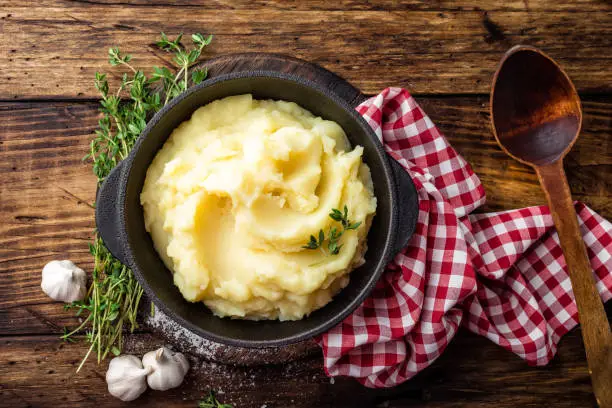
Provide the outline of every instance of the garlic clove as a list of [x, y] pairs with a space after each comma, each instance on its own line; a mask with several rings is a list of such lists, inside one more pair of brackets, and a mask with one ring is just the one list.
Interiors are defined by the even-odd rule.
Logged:
[[183, 381], [185, 376], [189, 369], [189, 364], [186, 358], [182, 353], [174, 352], [165, 347], [144, 354], [142, 361], [145, 368], [150, 368], [151, 372], [147, 377], [147, 382], [152, 389], [164, 391], [173, 388], [178, 387]]
[[69, 303], [74, 301], [83, 300], [86, 294], [86, 285], [87, 277], [85, 272], [71, 261], [67, 260], [55, 260], [46, 264], [42, 271], [41, 289], [52, 299]]
[[147, 388], [146, 376], [151, 372], [151, 368], [144, 368], [140, 359], [132, 355], [122, 355], [111, 360], [106, 374], [106, 378], [109, 393], [115, 397], [123, 401], [131, 401], [139, 397]]

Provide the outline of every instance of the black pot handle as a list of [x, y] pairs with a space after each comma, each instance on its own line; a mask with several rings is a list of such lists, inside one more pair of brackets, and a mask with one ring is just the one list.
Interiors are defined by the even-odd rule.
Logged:
[[417, 192], [411, 177], [407, 171], [393, 158], [388, 157], [395, 179], [398, 214], [398, 222], [396, 232], [395, 241], [393, 245], [393, 256], [405, 248], [415, 229], [419, 211], [418, 206], [418, 197]]
[[122, 168], [123, 168], [123, 160], [114, 168], [106, 178], [100, 187], [97, 194], [95, 215], [97, 230], [106, 247], [111, 253], [115, 257], [125, 264], [126, 264], [124, 250], [125, 246], [122, 242], [118, 224], [119, 212], [119, 205], [117, 197]]

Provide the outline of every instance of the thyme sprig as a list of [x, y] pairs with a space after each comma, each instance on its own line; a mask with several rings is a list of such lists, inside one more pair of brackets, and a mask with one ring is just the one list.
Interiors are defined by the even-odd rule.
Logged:
[[84, 312], [88, 312], [87, 316], [80, 326], [70, 332], [64, 334], [61, 339], [70, 340], [72, 336], [87, 327], [86, 339], [91, 345], [88, 351], [77, 369], [77, 373], [94, 350], [97, 354], [99, 362], [107, 356], [110, 351], [114, 355], [120, 355], [123, 339], [123, 330], [124, 324], [128, 324], [129, 329], [132, 333], [138, 326], [136, 320], [138, 307], [143, 291], [128, 268], [112, 256], [98, 237], [94, 244], [90, 244], [90, 252], [94, 257], [95, 262], [92, 277], [92, 283], [88, 291], [88, 295], [84, 301], [65, 305], [65, 309], [76, 309], [76, 316], [81, 316]]
[[233, 405], [229, 404], [225, 404], [218, 401], [214, 392], [212, 390], [207, 397], [207, 398], [199, 401], [198, 404], [198, 408], [233, 408]]
[[[199, 60], [203, 48], [210, 44], [212, 40], [212, 35], [207, 36], [197, 33], [191, 37], [195, 47], [188, 51], [180, 43], [182, 37], [182, 33], [173, 41], [169, 40], [165, 33], [161, 32], [161, 39], [155, 44], [160, 48], [166, 51], [174, 53], [173, 61], [180, 67], [179, 72], [173, 73], [166, 67], [158, 68], [156, 67], [152, 76], [155, 80], [160, 80], [163, 82], [166, 95], [164, 105], [172, 98], [178, 95], [188, 88], [189, 68]], [[195, 85], [201, 83], [207, 76], [207, 71], [205, 68], [201, 70], [193, 70], [191, 74], [192, 81]]]
[[[213, 36], [192, 35], [193, 48], [187, 49], [181, 42], [182, 34], [172, 41], [163, 32], [157, 46], [173, 54], [173, 60], [177, 66], [175, 72], [166, 67], [154, 67], [153, 72], [149, 77], [131, 64], [132, 55], [122, 54], [118, 47], [110, 48], [108, 54], [110, 66], [127, 68], [129, 72], [123, 74], [118, 88], [112, 93], [106, 75], [96, 71], [94, 84], [101, 96], [100, 109], [102, 114], [88, 153], [83, 160], [91, 160], [94, 173], [101, 184], [115, 166], [128, 155], [151, 115], [162, 108], [169, 100], [187, 89], [189, 85], [188, 77], [190, 68], [198, 61], [205, 46], [211, 42]], [[84, 331], [90, 346], [77, 370], [79, 371], [92, 353], [96, 353], [98, 363], [110, 353], [117, 355], [121, 352], [123, 341], [123, 330], [125, 326], [132, 332], [138, 327], [137, 318], [138, 307], [143, 293], [131, 270], [111, 255], [96, 232], [94, 242], [88, 245], [94, 260], [92, 280], [85, 300], [67, 305], [67, 309], [75, 310], [77, 316], [87, 315], [79, 326], [71, 331], [65, 330], [61, 338], [71, 342], [75, 335]], [[191, 71], [192, 83], [197, 84], [206, 79], [207, 73], [204, 69]]]
[[[330, 227], [327, 238], [322, 228], [318, 233], [318, 237], [311, 235], [308, 243], [301, 248], [306, 249], [319, 249], [325, 255], [337, 255], [340, 251], [343, 245], [338, 243], [343, 234], [348, 230], [356, 230], [362, 223], [361, 221], [353, 223], [348, 219], [348, 209], [346, 205], [344, 205], [343, 211], [333, 208], [329, 214], [329, 217], [335, 221], [340, 222], [342, 226], [342, 230], [337, 229], [335, 226]], [[322, 249], [325, 242], [327, 242], [327, 253]]]

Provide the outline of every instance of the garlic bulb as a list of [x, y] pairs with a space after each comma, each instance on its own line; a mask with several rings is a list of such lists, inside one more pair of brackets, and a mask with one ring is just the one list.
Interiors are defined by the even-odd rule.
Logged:
[[176, 353], [164, 347], [147, 353], [143, 356], [143, 364], [145, 368], [152, 368], [151, 372], [147, 377], [147, 382], [152, 389], [164, 391], [179, 386], [182, 382], [186, 373], [189, 369], [189, 364], [186, 358], [183, 354], [176, 352]]
[[66, 260], [59, 261], [55, 260], [46, 264], [42, 271], [42, 277], [41, 288], [48, 296], [55, 300], [62, 301], [68, 303], [79, 300], [83, 300], [86, 294], [86, 273], [80, 268], [75, 265], [72, 261]]
[[147, 389], [146, 376], [151, 372], [151, 368], [144, 368], [140, 359], [132, 355], [122, 355], [111, 360], [106, 374], [106, 379], [108, 386], [108, 390], [111, 395], [124, 401], [131, 401], [139, 397]]

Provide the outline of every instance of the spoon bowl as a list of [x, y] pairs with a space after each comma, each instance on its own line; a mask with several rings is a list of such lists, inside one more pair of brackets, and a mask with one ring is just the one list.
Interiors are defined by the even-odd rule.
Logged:
[[493, 80], [491, 96], [491, 118], [494, 135], [503, 150], [516, 159], [534, 168], [546, 196], [562, 248], [578, 310], [587, 359], [595, 397], [602, 408], [612, 408], [612, 332], [602, 303], [595, 285], [594, 276], [584, 244], [563, 166], [563, 159], [577, 139], [582, 124], [582, 112], [578, 94], [567, 74], [549, 57], [533, 47], [517, 46], [510, 49], [503, 58]]
[[582, 113], [579, 97], [573, 84], [565, 72], [550, 58], [535, 48], [524, 46], [518, 46], [509, 50], [503, 59], [494, 79], [491, 107], [495, 134], [499, 144], [514, 158], [528, 165], [542, 165], [552, 163], [564, 156], [571, 148], [578, 136], [581, 127]]

